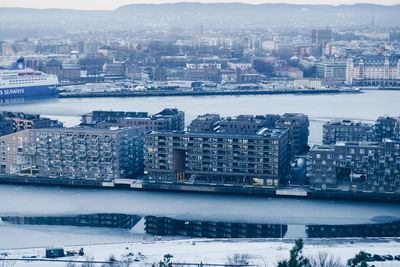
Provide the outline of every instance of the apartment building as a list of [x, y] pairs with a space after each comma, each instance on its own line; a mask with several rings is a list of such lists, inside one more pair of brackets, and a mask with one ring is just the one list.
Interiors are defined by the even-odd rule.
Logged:
[[324, 145], [330, 145], [340, 141], [351, 142], [361, 142], [363, 141], [368, 142], [372, 142], [376, 141], [375, 133], [373, 125], [367, 123], [355, 122], [351, 120], [333, 120], [329, 122], [326, 122], [323, 126], [323, 139], [322, 141]]
[[144, 127], [146, 131], [178, 130], [184, 130], [184, 112], [178, 110], [173, 108], [166, 108], [160, 112], [152, 115], [150, 115], [146, 112], [136, 112], [114, 111], [94, 111], [90, 113], [82, 115], [81, 121], [82, 125], [103, 128], [118, 127], [122, 128], [129, 127]]
[[0, 137], [0, 150], [2, 154], [1, 163], [1, 174], [37, 175], [53, 178], [90, 179], [96, 179], [107, 180], [121, 178], [132, 178], [143, 170], [143, 128], [137, 127], [136, 128], [116, 129], [76, 128], [31, 129]]
[[6, 119], [1, 113], [0, 116], [0, 136], [6, 135], [10, 134], [14, 132], [13, 121], [11, 120]]
[[274, 114], [270, 114], [266, 115], [259, 115], [255, 116], [251, 115], [239, 115], [236, 117], [227, 117], [218, 122], [219, 127], [217, 128], [219, 132], [224, 133], [241, 133], [254, 134], [264, 127], [269, 128], [274, 128], [276, 122], [281, 116]]
[[400, 126], [400, 122], [399, 118], [395, 118], [387, 116], [380, 116], [375, 122], [374, 126], [374, 130], [376, 138], [377, 141], [381, 141], [386, 138], [400, 138], [400, 137], [397, 137], [396, 128]]
[[291, 149], [291, 154], [292, 156], [304, 153], [308, 148], [309, 124], [309, 119], [307, 115], [299, 113], [284, 113], [275, 124], [275, 127], [280, 128], [289, 128], [289, 141]]
[[218, 127], [218, 124], [221, 119], [220, 115], [218, 114], [206, 114], [204, 115], [199, 115], [196, 119], [192, 120], [192, 121], [188, 127], [188, 131], [193, 132], [213, 132], [217, 131]]
[[48, 118], [44, 118], [37, 114], [31, 114], [20, 112], [12, 112], [4, 111], [0, 113], [5, 119], [10, 120], [12, 121], [13, 125], [13, 132], [15, 132], [27, 129], [53, 128], [58, 128], [63, 127], [63, 123], [62, 123], [57, 120], [53, 120]]
[[309, 133], [308, 126], [309, 128], [309, 120], [307, 115], [296, 113], [287, 113], [283, 115], [274, 114], [260, 115], [252, 116], [254, 115], [239, 115], [236, 117], [230, 117], [222, 118], [218, 117], [214, 114], [210, 114], [198, 116], [195, 120], [192, 121], [188, 128], [189, 131], [194, 132], [212, 132], [225, 133], [248, 134], [255, 134], [262, 128], [289, 128], [289, 134], [291, 157], [302, 153], [307, 150], [307, 146]]
[[152, 132], [145, 135], [145, 173], [150, 181], [176, 182], [191, 181], [198, 183], [243, 184], [258, 184], [276, 186], [287, 176], [289, 168], [289, 129], [273, 129], [264, 128], [253, 134], [243, 134], [208, 132], [186, 132], [174, 131]]
[[346, 142], [380, 142], [386, 138], [393, 138], [395, 139], [400, 138], [400, 118], [397, 118], [385, 116], [380, 116], [373, 124], [369, 123], [356, 122], [351, 120], [335, 120], [327, 122], [323, 125], [323, 144], [326, 145], [334, 144], [339, 141]]
[[345, 81], [346, 79], [346, 61], [344, 60], [321, 60], [323, 61], [317, 63], [317, 77], [325, 80], [332, 81]]
[[372, 142], [339, 142], [334, 145], [326, 146], [316, 145], [310, 150], [309, 155], [307, 174], [310, 180], [310, 186], [316, 189], [336, 188], [345, 185], [349, 185], [352, 190], [375, 192], [398, 192], [400, 189], [400, 140], [384, 139], [383, 142], [376, 143]]

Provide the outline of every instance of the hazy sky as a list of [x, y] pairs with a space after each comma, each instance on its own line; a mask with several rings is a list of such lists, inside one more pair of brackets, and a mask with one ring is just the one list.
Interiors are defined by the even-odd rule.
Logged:
[[194, 2], [241, 2], [257, 4], [258, 3], [284, 3], [307, 4], [330, 4], [334, 5], [343, 4], [366, 3], [375, 3], [389, 5], [400, 4], [400, 0], [340, 0], [336, 1], [332, 0], [323, 0], [325, 1], [317, 0], [264, 0], [152, 0], [148, 1], [144, 0], [0, 0], [0, 7], [19, 7], [42, 8], [62, 8], [85, 9], [102, 9], [111, 10], [123, 5], [135, 3], [151, 3]]

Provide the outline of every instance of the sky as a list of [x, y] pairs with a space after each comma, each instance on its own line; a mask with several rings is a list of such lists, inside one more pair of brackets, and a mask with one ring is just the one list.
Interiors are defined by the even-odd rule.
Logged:
[[241, 2], [254, 4], [265, 3], [280, 3], [303, 4], [329, 4], [333, 5], [363, 3], [372, 3], [390, 5], [400, 4], [400, 0], [327, 0], [270, 0], [271, 1], [265, 0], [147, 0], [149, 1], [143, 0], [0, 0], [0, 7], [17, 7], [40, 8], [66, 8], [71, 9], [94, 10], [112, 10], [124, 5], [136, 3], [162, 3], [185, 2]]

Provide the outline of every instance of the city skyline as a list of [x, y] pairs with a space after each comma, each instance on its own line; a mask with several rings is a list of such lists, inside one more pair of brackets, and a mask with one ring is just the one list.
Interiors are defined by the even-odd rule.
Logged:
[[[301, 1], [301, 2], [294, 0], [275, 0], [271, 1], [259, 0], [242, 0], [238, 1], [234, 0], [157, 0], [153, 1], [133, 0], [124, 0], [112, 1], [102, 0], [94, 1], [96, 0], [81, 1], [77, 0], [63, 1], [39, 0], [32, 1], [24, 0], [4, 0], [0, 2], [0, 7], [10, 7], [33, 8], [45, 9], [48, 8], [76, 9], [83, 10], [113, 10], [124, 5], [135, 4], [155, 4], [172, 3], [187, 2], [210, 3], [228, 3], [237, 2], [249, 4], [277, 3], [298, 4], [313, 4], [318, 5], [322, 3], [320, 1], [312, 0]], [[337, 1], [333, 0], [327, 0], [322, 4], [329, 5], [346, 5], [366, 3], [385, 5], [395, 5], [400, 3], [396, 0], [384, 0], [380, 1], [374, 0], [341, 0]]]

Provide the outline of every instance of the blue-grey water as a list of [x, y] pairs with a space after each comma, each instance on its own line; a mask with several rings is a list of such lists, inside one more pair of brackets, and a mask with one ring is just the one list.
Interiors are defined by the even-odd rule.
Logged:
[[26, 101], [9, 101], [10, 104], [0, 106], [0, 109], [14, 111], [33, 112], [57, 118], [66, 123], [67, 126], [73, 126], [79, 123], [80, 115], [95, 110], [120, 110], [157, 112], [166, 107], [175, 107], [185, 111], [187, 124], [198, 115], [206, 113], [218, 113], [224, 116], [233, 116], [241, 114], [258, 114], [275, 113], [282, 114], [286, 112], [301, 112], [309, 115], [311, 121], [309, 142], [314, 143], [320, 143], [322, 138], [322, 125], [326, 120], [343, 118], [367, 121], [372, 121], [381, 115], [387, 115], [396, 116], [400, 115], [400, 91], [367, 91], [361, 94], [335, 94], [313, 95], [276, 95], [224, 96], [182, 97], [115, 98], [84, 98], [50, 99], [31, 102]]
[[[232, 222], [286, 224], [290, 227], [286, 237], [304, 236], [305, 225], [322, 224], [342, 225], [353, 224], [371, 224], [384, 222], [388, 220], [398, 220], [400, 216], [400, 205], [393, 204], [295, 199], [216, 195], [180, 193], [129, 191], [121, 190], [81, 189], [11, 185], [0, 185], [0, 216], [66, 216], [82, 214], [109, 213], [122, 213], [126, 214], [163, 216], [189, 220], [199, 220]], [[62, 226], [41, 226], [0, 224], [0, 248], [70, 244], [112, 242], [142, 239], [145, 234], [142, 230], [134, 231], [114, 229], [87, 228]]]

